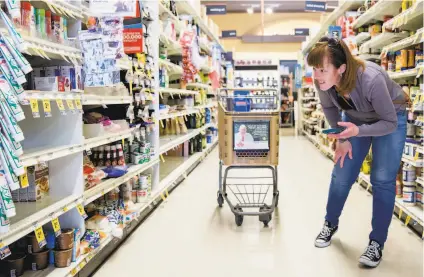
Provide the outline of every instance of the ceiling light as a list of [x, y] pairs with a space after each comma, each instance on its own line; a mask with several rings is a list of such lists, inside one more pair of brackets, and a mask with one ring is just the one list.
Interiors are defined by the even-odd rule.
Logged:
[[253, 14], [254, 12], [254, 11], [253, 7], [249, 7], [251, 8], [247, 8], [247, 13], [249, 14]]
[[270, 7], [269, 7], [265, 9], [266, 14], [272, 14], [273, 13], [273, 9]]

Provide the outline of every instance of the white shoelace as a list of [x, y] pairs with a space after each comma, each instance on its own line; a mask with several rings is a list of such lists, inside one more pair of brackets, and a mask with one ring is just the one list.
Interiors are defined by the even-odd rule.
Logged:
[[319, 238], [325, 238], [331, 235], [331, 230], [328, 226], [324, 226], [320, 234]]
[[379, 246], [373, 241], [367, 248], [364, 254], [362, 255], [374, 260], [375, 256], [376, 258], [380, 258], [380, 255], [378, 249]]

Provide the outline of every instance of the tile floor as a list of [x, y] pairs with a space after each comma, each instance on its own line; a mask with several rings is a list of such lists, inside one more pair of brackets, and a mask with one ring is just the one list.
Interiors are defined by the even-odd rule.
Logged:
[[171, 194], [169, 199], [158, 208], [109, 259], [96, 273], [95, 277], [138, 276], [165, 277], [193, 276], [212, 277], [222, 276], [245, 277], [269, 276], [302, 277], [311, 276], [340, 277], [378, 276], [391, 277], [423, 277], [423, 241], [403, 226], [397, 219], [393, 220], [382, 264], [376, 269], [364, 269], [358, 265], [357, 260], [367, 244], [370, 229], [372, 196], [355, 184], [352, 189], [340, 222], [340, 228], [329, 248], [323, 249], [315, 248], [313, 242], [323, 223], [330, 174], [332, 167], [332, 162], [321, 154], [312, 144], [302, 137], [284, 136], [281, 141], [279, 175], [280, 203], [269, 228], [264, 228], [256, 217], [245, 217], [243, 227], [236, 227], [233, 215], [226, 204], [222, 209], [217, 208], [216, 195], [218, 180], [218, 149], [214, 150], [208, 158]]

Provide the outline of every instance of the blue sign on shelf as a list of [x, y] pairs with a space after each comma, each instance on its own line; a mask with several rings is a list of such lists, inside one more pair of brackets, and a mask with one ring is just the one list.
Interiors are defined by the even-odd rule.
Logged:
[[207, 12], [206, 10], [207, 15], [225, 15], [227, 13], [226, 6], [227, 5], [208, 5], [207, 8]]
[[237, 36], [237, 31], [235, 30], [223, 30], [222, 33], [222, 38], [238, 37]]
[[326, 2], [309, 1], [305, 1], [305, 11], [326, 11]]
[[309, 28], [295, 28], [295, 35], [298, 36], [309, 36]]

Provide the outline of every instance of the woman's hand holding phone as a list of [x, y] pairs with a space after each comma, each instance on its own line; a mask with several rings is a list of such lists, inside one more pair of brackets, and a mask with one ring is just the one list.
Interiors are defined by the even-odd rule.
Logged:
[[354, 124], [350, 122], [338, 122], [338, 125], [346, 128], [345, 129], [343, 132], [342, 132], [338, 134], [329, 134], [328, 136], [329, 138], [338, 139], [348, 139], [348, 138], [357, 136], [359, 133], [359, 127]]
[[348, 155], [351, 160], [353, 158], [352, 153], [352, 146], [350, 142], [349, 141], [345, 141], [343, 142], [337, 141], [336, 146], [334, 161], [336, 163], [340, 160], [340, 166], [342, 169], [344, 165], [344, 161], [347, 155]]

